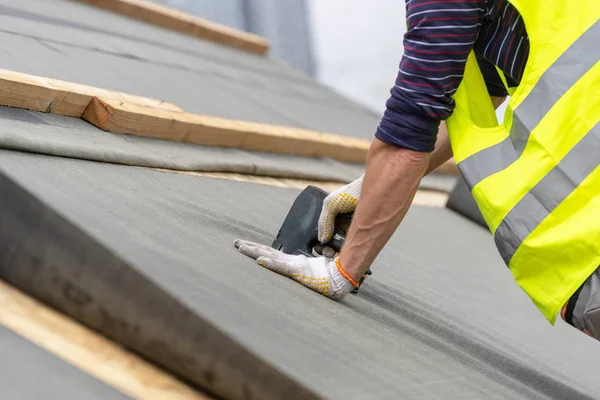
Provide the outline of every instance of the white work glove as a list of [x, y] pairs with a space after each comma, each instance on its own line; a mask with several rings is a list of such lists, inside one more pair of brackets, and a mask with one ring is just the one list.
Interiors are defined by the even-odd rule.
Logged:
[[309, 258], [303, 255], [290, 255], [283, 253], [268, 246], [238, 239], [234, 242], [234, 246], [243, 254], [257, 260], [259, 265], [273, 271], [290, 278], [311, 289], [325, 296], [336, 300], [340, 300], [353, 290], [355, 286], [344, 276], [345, 272], [337, 267], [336, 260], [330, 260], [324, 257]]
[[336, 216], [340, 213], [349, 213], [354, 211], [360, 197], [364, 174], [361, 177], [345, 186], [332, 192], [324, 199], [323, 206], [318, 223], [318, 238], [319, 242], [324, 243], [328, 242], [332, 237], [334, 233], [334, 225]]

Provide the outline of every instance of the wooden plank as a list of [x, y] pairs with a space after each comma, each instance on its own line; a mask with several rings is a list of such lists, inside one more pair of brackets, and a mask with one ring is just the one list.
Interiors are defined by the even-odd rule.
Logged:
[[41, 347], [126, 394], [136, 399], [205, 400], [209, 398], [184, 384], [158, 368], [62, 314], [51, 309], [4, 282], [0, 280], [0, 323]]
[[160, 26], [175, 31], [204, 39], [252, 53], [263, 55], [269, 50], [269, 42], [263, 37], [238, 30], [175, 10], [143, 0], [76, 0], [88, 4], [122, 15], [138, 20]]
[[105, 131], [158, 138], [212, 146], [240, 148], [247, 150], [315, 157], [327, 157], [342, 161], [364, 163], [371, 142], [366, 140], [293, 128], [204, 116], [147, 107], [104, 98], [95, 98], [81, 117]]
[[81, 117], [91, 100], [96, 96], [119, 100], [156, 108], [182, 111], [179, 107], [159, 100], [102, 89], [89, 86], [25, 74], [14, 71], [0, 70], [0, 105], [76, 117]]

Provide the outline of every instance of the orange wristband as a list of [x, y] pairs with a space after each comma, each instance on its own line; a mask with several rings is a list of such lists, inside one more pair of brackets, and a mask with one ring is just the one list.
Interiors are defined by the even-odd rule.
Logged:
[[339, 257], [336, 257], [334, 261], [338, 271], [341, 275], [351, 283], [353, 287], [357, 288], [359, 287], [359, 283], [358, 283], [349, 276], [343, 269], [340, 262]]

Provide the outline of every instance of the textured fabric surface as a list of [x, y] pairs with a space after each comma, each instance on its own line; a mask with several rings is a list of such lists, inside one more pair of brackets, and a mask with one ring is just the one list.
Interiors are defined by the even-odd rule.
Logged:
[[[0, 107], [0, 148], [111, 163], [189, 171], [214, 172], [229, 172], [282, 177], [349, 182], [359, 177], [364, 171], [364, 165], [339, 162], [333, 159], [302, 157], [211, 147], [166, 141], [129, 135], [107, 133], [80, 119], [4, 107]], [[448, 192], [452, 190], [456, 178], [451, 176], [431, 175], [423, 179], [421, 188]]]
[[0, 152], [0, 171], [67, 218], [196, 313], [207, 319], [241, 344], [311, 390], [327, 398], [420, 399], [583, 399], [600, 397], [600, 347], [597, 342], [564, 323], [551, 328], [513, 281], [487, 232], [449, 210], [413, 207], [402, 225], [373, 267], [373, 276], [366, 281], [359, 294], [337, 303], [260, 267], [234, 249], [231, 242], [238, 238], [270, 243], [299, 191], [250, 184], [166, 173], [144, 169], [5, 151]]
[[40, 348], [8, 329], [0, 325], [0, 398], [8, 400], [37, 400], [41, 399], [54, 400], [75, 399], [98, 400], [128, 399], [128, 397], [102, 382], [97, 380], [71, 365]]
[[[303, 157], [265, 153], [250, 152], [236, 149], [220, 148], [173, 142], [129, 135], [115, 134], [102, 131], [83, 120], [50, 114], [38, 113], [4, 107], [0, 107], [0, 148], [120, 164], [192, 171], [217, 172], [231, 172], [297, 178], [348, 181], [355, 179], [363, 173], [364, 165], [337, 162], [331, 159]], [[442, 186], [431, 184], [435, 187]]]

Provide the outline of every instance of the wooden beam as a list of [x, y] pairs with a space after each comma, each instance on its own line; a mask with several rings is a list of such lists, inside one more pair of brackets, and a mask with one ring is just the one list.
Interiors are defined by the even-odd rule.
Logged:
[[371, 142], [366, 140], [293, 128], [233, 120], [152, 108], [110, 99], [95, 98], [81, 117], [105, 131], [172, 140], [211, 146], [230, 147], [254, 151], [315, 157], [327, 157], [342, 161], [364, 163]]
[[181, 111], [179, 107], [159, 100], [102, 89], [89, 86], [36, 76], [0, 69], [0, 105], [76, 117], [81, 117], [91, 100], [97, 96], [144, 105], [148, 107]]
[[76, 0], [88, 4], [122, 15], [138, 20], [156, 25], [172, 30], [211, 41], [248, 52], [263, 55], [268, 51], [269, 47], [268, 41], [263, 37], [238, 30], [219, 24], [214, 23], [195, 16], [143, 0]]
[[160, 400], [164, 399], [177, 400], [206, 400], [210, 398], [196, 391], [155, 366], [127, 351], [123, 348], [83, 326], [62, 314], [55, 311], [0, 280], [0, 323], [41, 347], [122, 392], [136, 399]]

